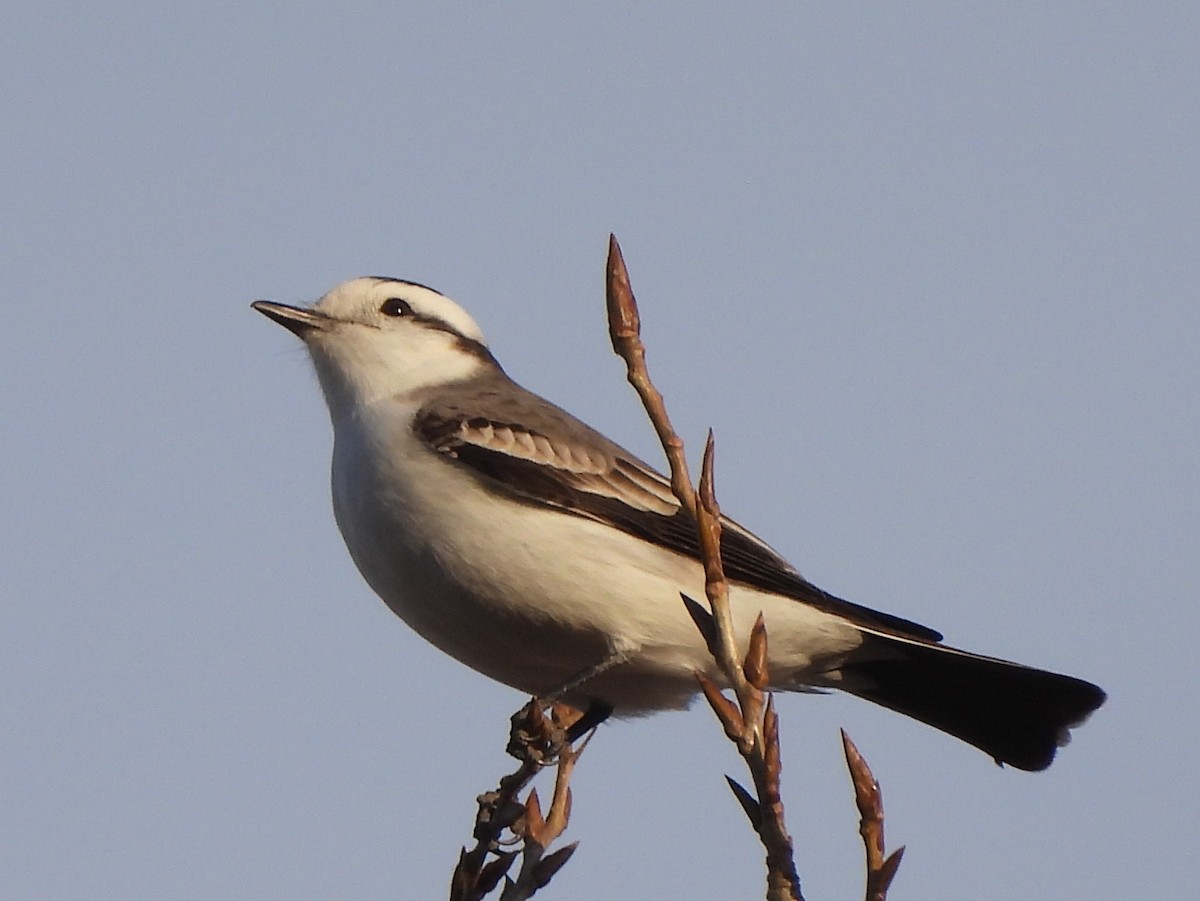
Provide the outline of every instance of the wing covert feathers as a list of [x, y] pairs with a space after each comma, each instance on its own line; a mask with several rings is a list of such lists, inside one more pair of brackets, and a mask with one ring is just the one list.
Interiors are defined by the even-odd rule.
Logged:
[[[554, 507], [570, 514], [591, 518], [698, 561], [700, 550], [694, 520], [676, 501], [666, 478], [600, 434], [544, 400], [525, 392], [513, 396], [511, 389], [457, 396], [453, 404], [433, 397], [414, 418], [414, 430], [430, 448], [453, 459], [523, 502]], [[757, 589], [780, 594], [872, 629], [920, 641], [941, 641], [941, 634], [927, 627], [832, 596], [807, 581], [774, 550], [736, 522], [723, 517], [722, 551], [727, 577]], [[505, 410], [516, 397], [522, 408]]]

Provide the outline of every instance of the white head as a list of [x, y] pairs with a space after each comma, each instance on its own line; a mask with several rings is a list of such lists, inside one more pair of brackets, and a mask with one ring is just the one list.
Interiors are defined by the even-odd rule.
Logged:
[[460, 306], [440, 293], [419, 284], [390, 278], [360, 277], [337, 286], [308, 309], [265, 301], [254, 302], [252, 307], [290, 330], [306, 342], [332, 415], [336, 416], [377, 399], [461, 380], [487, 368], [497, 368], [478, 325]]

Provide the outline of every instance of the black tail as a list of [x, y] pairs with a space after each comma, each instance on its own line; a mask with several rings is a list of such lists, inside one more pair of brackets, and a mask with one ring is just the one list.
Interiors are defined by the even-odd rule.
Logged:
[[858, 658], [841, 666], [846, 691], [911, 717], [961, 739], [991, 755], [999, 763], [1006, 763], [1023, 770], [1038, 771], [1050, 766], [1057, 749], [1069, 739], [1069, 728], [1079, 725], [1106, 700], [1104, 691], [1089, 682], [1001, 660], [974, 655], [944, 646], [903, 641], [884, 636], [868, 635]]

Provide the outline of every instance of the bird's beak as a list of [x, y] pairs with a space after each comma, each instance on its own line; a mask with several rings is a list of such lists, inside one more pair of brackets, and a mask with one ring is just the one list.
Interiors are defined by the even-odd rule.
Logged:
[[302, 338], [314, 330], [325, 330], [330, 328], [334, 320], [322, 313], [312, 310], [264, 300], [252, 302], [251, 307]]

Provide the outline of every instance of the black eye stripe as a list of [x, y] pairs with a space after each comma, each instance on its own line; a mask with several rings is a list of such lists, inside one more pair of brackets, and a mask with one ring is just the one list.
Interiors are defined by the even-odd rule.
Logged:
[[[389, 297], [380, 306], [380, 313], [393, 318], [406, 318], [416, 325], [446, 333], [454, 337], [460, 350], [486, 361], [499, 369], [499, 364], [483, 342], [466, 336], [447, 322], [437, 317], [416, 311], [409, 302], [399, 297]], [[414, 284], [416, 283], [399, 282], [403, 284]]]
[[438, 317], [419, 312], [413, 308], [410, 302], [400, 297], [389, 297], [380, 305], [380, 312], [387, 316], [394, 318], [406, 318], [422, 326], [446, 332], [460, 338], [463, 337], [460, 332], [448, 323]]
[[460, 348], [470, 354], [491, 361], [495, 366], [499, 365], [483, 343], [462, 334], [459, 330], [440, 318], [415, 311], [409, 302], [399, 297], [389, 297], [380, 305], [380, 312], [387, 316], [395, 318], [407, 318], [417, 325], [446, 333], [456, 338]]

